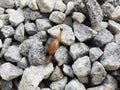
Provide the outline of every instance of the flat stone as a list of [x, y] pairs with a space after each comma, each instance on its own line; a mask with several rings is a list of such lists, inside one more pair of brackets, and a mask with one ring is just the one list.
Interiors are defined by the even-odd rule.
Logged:
[[71, 45], [70, 48], [70, 53], [73, 59], [74, 60], [75, 60], [81, 56], [82, 56], [88, 53], [89, 49], [88, 46], [83, 43], [75, 43]]
[[97, 33], [96, 31], [95, 31], [89, 27], [83, 24], [77, 23], [79, 22], [74, 22], [73, 26], [75, 35], [77, 39], [81, 42], [82, 42], [86, 41], [94, 37]]
[[7, 8], [13, 8], [14, 6], [14, 0], [1, 0], [0, 3], [0, 7]]
[[38, 8], [36, 0], [29, 0], [31, 1], [27, 1], [27, 3], [28, 7], [32, 9], [33, 10], [38, 10]]
[[26, 69], [28, 66], [28, 61], [24, 56], [18, 63], [17, 61], [17, 66], [23, 69]]
[[63, 30], [62, 32], [61, 43], [68, 46], [72, 45], [75, 41], [75, 37], [71, 27], [67, 26], [69, 25], [63, 24], [59, 24], [61, 25], [57, 25], [47, 30], [50, 35], [54, 37], [57, 37], [59, 35], [60, 29], [61, 27]]
[[2, 64], [0, 68], [1, 68], [0, 70], [1, 78], [4, 80], [8, 80], [6, 81], [12, 80], [22, 75], [23, 74], [23, 70], [17, 67], [10, 63], [5, 63], [3, 64]]

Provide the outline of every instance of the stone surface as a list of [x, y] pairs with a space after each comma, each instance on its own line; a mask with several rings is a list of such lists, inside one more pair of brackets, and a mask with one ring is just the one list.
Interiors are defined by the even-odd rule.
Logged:
[[3, 14], [5, 10], [4, 8], [0, 7], [0, 14]]
[[[99, 85], [101, 86], [97, 86], [90, 88], [86, 89], [88, 90], [106, 90], [105, 88], [103, 85]], [[110, 89], [106, 89], [108, 90], [112, 90]]]
[[13, 45], [11, 47], [10, 45], [4, 55], [5, 59], [8, 61], [15, 62], [19, 62], [22, 58], [22, 57], [19, 52], [19, 48], [17, 46]]
[[55, 81], [50, 84], [50, 88], [53, 90], [64, 90], [65, 86], [67, 83], [67, 77], [64, 77], [63, 79], [56, 81]]
[[41, 88], [43, 89], [39, 89], [42, 90], [52, 90], [49, 88]]
[[74, 79], [69, 82], [68, 83], [65, 88], [65, 90], [86, 90], [84, 85], [77, 80], [78, 79]]
[[112, 33], [106, 29], [103, 29], [99, 31], [97, 35], [96, 35], [94, 39], [95, 45], [99, 46], [100, 47], [101, 47], [108, 43], [112, 41], [113, 37]]
[[96, 47], [92, 47], [91, 49], [90, 47], [89, 54], [90, 60], [93, 62], [97, 60], [99, 58], [100, 58], [103, 53], [103, 52], [100, 48]]
[[83, 24], [79, 24], [78, 22], [74, 22], [73, 26], [75, 35], [77, 39], [81, 42], [83, 42], [88, 40], [94, 37], [94, 36], [98, 33], [89, 27]]
[[0, 14], [0, 19], [2, 20], [3, 24], [8, 24], [9, 22], [9, 15], [7, 14]]
[[33, 10], [38, 10], [38, 8], [36, 0], [29, 0], [31, 1], [27, 1], [27, 3], [28, 7], [32, 9]]
[[2, 45], [2, 40], [0, 38], [0, 48], [2, 48], [3, 44]]
[[18, 63], [17, 61], [17, 66], [23, 69], [27, 68], [28, 66], [28, 61], [24, 56]]
[[23, 8], [27, 6], [27, 4], [28, 0], [20, 0], [20, 8]]
[[0, 3], [0, 7], [7, 8], [13, 8], [14, 6], [14, 0], [1, 0]]
[[100, 61], [102, 63], [106, 70], [117, 70], [120, 66], [120, 53], [119, 55], [120, 51], [120, 48], [118, 44], [113, 42], [109, 43], [108, 43], [105, 48], [104, 51], [103, 55]]
[[22, 76], [23, 70], [17, 67], [10, 63], [5, 62], [7, 63], [2, 64], [0, 68], [0, 70], [1, 78], [8, 81], [16, 78], [20, 76], [21, 74]]
[[3, 21], [1, 19], [0, 21], [0, 27], [1, 29], [4, 25]]
[[81, 56], [82, 56], [88, 53], [89, 49], [88, 46], [83, 43], [75, 43], [71, 45], [70, 48], [70, 53], [73, 59], [74, 60], [75, 60]]
[[116, 34], [114, 37], [114, 41], [118, 44], [120, 45], [120, 33]]
[[66, 17], [64, 13], [59, 11], [53, 11], [50, 15], [49, 20], [57, 24], [59, 24], [63, 23]]
[[20, 81], [18, 89], [21, 90], [36, 90], [37, 89], [39, 84], [43, 79], [48, 78], [53, 71], [54, 68], [52, 63], [51, 63], [45, 67], [44, 65], [36, 66], [30, 66], [30, 68], [26, 68], [23, 73], [23, 75], [21, 81]]
[[59, 24], [61, 25], [57, 25], [49, 29], [48, 28], [48, 32], [51, 36], [56, 37], [59, 35], [60, 29], [61, 27], [63, 30], [61, 39], [61, 43], [68, 46], [72, 45], [75, 41], [75, 37], [71, 27], [67, 26], [69, 25], [63, 24]]

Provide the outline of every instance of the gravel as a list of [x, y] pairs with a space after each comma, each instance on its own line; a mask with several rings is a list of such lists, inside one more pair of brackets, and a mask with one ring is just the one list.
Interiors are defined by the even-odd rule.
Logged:
[[28, 66], [28, 61], [24, 56], [18, 63], [17, 61], [17, 66], [23, 69], [26, 69]]
[[13, 8], [14, 6], [14, 0], [1, 0], [0, 3], [0, 7], [7, 8]]

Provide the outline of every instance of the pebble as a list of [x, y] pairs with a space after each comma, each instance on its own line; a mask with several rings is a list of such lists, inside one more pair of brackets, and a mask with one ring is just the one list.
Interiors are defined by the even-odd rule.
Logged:
[[92, 47], [91, 49], [90, 47], [89, 54], [90, 60], [93, 62], [97, 60], [102, 56], [103, 52], [100, 48], [96, 47]]
[[72, 19], [80, 23], [82, 23], [86, 18], [84, 14], [79, 12], [73, 12]]
[[115, 43], [119, 44], [120, 46], [120, 33], [116, 34], [115, 33], [114, 39]]
[[49, 88], [41, 88], [43, 89], [39, 89], [42, 90], [52, 90]]
[[24, 56], [18, 63], [17, 61], [17, 66], [23, 69], [26, 69], [28, 66], [28, 61]]
[[31, 1], [27, 1], [27, 3], [28, 7], [32, 9], [33, 10], [38, 10], [38, 8], [36, 0], [29, 0]]
[[73, 60], [75, 60], [81, 56], [82, 56], [88, 53], [89, 49], [88, 46], [83, 43], [75, 43], [71, 45], [70, 48], [70, 55], [72, 56]]
[[1, 31], [6, 38], [11, 36], [14, 35], [14, 30], [12, 26], [8, 25], [6, 26], [5, 24], [1, 29]]
[[102, 29], [102, 31], [101, 29], [95, 37], [94, 36], [94, 41], [95, 45], [99, 46], [100, 47], [101, 47], [108, 43], [112, 41], [113, 37], [112, 33], [106, 29]]
[[23, 8], [27, 6], [27, 4], [28, 0], [20, 0], [20, 8]]
[[1, 29], [4, 25], [3, 21], [1, 19], [0, 21], [0, 27]]
[[19, 48], [17, 46], [13, 45], [11, 47], [10, 45], [4, 55], [4, 58], [8, 61], [15, 62], [19, 62], [22, 58], [22, 57], [19, 52]]
[[120, 68], [120, 53], [119, 55], [120, 51], [120, 48], [118, 44], [114, 42], [110, 42], [112, 43], [108, 43], [105, 48], [104, 51], [103, 55], [100, 61], [106, 70], [116, 70]]
[[1, 0], [0, 3], [0, 7], [5, 8], [13, 8], [14, 6], [14, 0]]
[[60, 29], [61, 27], [63, 30], [61, 39], [61, 43], [67, 46], [68, 46], [72, 45], [75, 41], [75, 37], [71, 27], [65, 24], [62, 24], [54, 26], [53, 27], [47, 30], [47, 31], [51, 36], [56, 37], [59, 35]]
[[54, 11], [50, 14], [49, 19], [49, 20], [57, 24], [59, 24], [63, 23], [66, 17], [64, 13], [59, 11]]
[[53, 90], [64, 90], [65, 86], [67, 83], [67, 77], [64, 77], [63, 79], [56, 81], [55, 81], [50, 84], [50, 88]]
[[3, 14], [5, 10], [4, 8], [0, 7], [0, 14]]
[[12, 80], [22, 75], [23, 74], [23, 70], [19, 68], [16, 66], [15, 66], [12, 64], [8, 62], [7, 62], [3, 64], [2, 64], [0, 68], [0, 72], [1, 76], [2, 79], [7, 81]]
[[30, 67], [25, 69], [23, 73], [22, 78], [19, 84], [18, 89], [19, 90], [37, 90], [35, 89], [39, 87], [38, 86], [42, 80], [48, 78], [53, 71], [54, 68], [52, 63], [48, 64], [45, 68], [44, 65], [34, 66], [30, 66]]
[[60, 46], [57, 50], [54, 56], [55, 56], [55, 60], [57, 61], [59, 66], [63, 66], [61, 65], [66, 64], [70, 61], [70, 56], [68, 51], [66, 47], [64, 46]]
[[86, 90], [85, 86], [76, 79], [71, 79], [73, 80], [69, 81], [65, 88], [65, 90]]
[[73, 24], [74, 32], [76, 37], [80, 42], [84, 42], [94, 37], [97, 33], [96, 31], [87, 26], [83, 24], [77, 23], [79, 22], [74, 22]]
[[7, 14], [0, 14], [0, 19], [2, 20], [3, 24], [7, 25], [8, 23], [9, 25], [9, 15]]
[[105, 78], [107, 73], [106, 72], [103, 66], [100, 62], [97, 61], [93, 63], [91, 71], [91, 81], [93, 85], [97, 85], [102, 83], [102, 82]]

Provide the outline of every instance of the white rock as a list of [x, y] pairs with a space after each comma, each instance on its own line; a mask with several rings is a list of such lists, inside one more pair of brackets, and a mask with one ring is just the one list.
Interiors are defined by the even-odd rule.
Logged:
[[32, 9], [33, 10], [38, 10], [38, 8], [36, 0], [28, 0], [27, 3], [28, 7]]
[[2, 79], [7, 80], [8, 81], [16, 78], [20, 76], [21, 74], [22, 76], [23, 70], [17, 67], [10, 63], [5, 63], [3, 64], [2, 64], [0, 68], [0, 72]]
[[59, 24], [63, 23], [66, 17], [64, 13], [59, 11], [53, 11], [50, 16], [49, 19], [51, 21], [57, 24]]
[[27, 4], [28, 0], [20, 0], [20, 8], [25, 8], [23, 7], [27, 6]]
[[61, 25], [57, 25], [49, 29], [48, 28], [48, 32], [51, 36], [56, 37], [59, 35], [60, 29], [61, 27], [63, 30], [61, 39], [61, 43], [65, 45], [69, 46], [75, 42], [75, 37], [71, 27], [68, 27], [70, 26], [63, 24], [59, 24]]
[[41, 88], [43, 89], [39, 89], [42, 90], [52, 90], [49, 88]]
[[13, 8], [14, 6], [14, 0], [0, 0], [0, 7], [7, 8]]
[[0, 38], [0, 48], [2, 48], [3, 44], [2, 45], [2, 40]]
[[17, 66], [23, 69], [27, 68], [28, 64], [28, 62], [26, 58], [24, 56], [18, 63], [17, 61]]
[[4, 24], [2, 20], [0, 20], [0, 28], [2, 28]]

